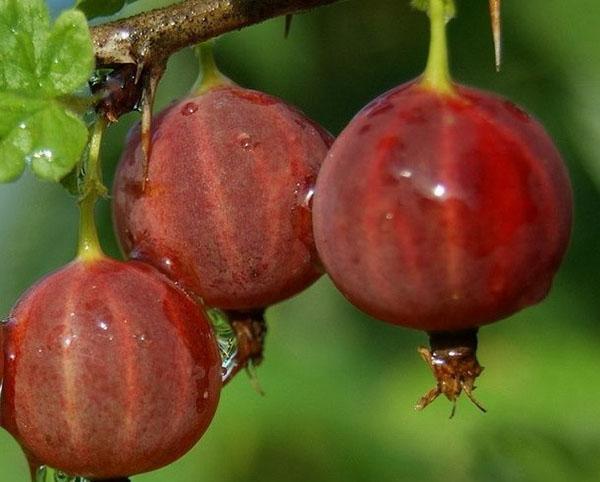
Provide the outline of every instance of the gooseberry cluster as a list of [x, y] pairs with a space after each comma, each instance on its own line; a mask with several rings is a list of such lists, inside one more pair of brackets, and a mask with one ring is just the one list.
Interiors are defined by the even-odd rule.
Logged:
[[438, 381], [416, 406], [421, 409], [442, 393], [454, 403], [462, 391], [481, 408], [471, 392], [482, 369], [476, 359], [477, 327], [496, 321], [544, 298], [566, 249], [570, 233], [572, 204], [569, 180], [560, 156], [540, 124], [507, 100], [454, 83], [448, 74], [443, 1], [431, 0], [429, 10], [433, 29], [430, 61], [423, 76], [381, 95], [359, 112], [335, 141], [325, 130], [280, 99], [236, 85], [217, 71], [207, 45], [199, 48], [205, 75], [190, 96], [171, 105], [153, 120], [150, 151], [145, 149], [142, 127], [133, 128], [117, 171], [113, 192], [115, 229], [128, 262], [115, 261], [103, 255], [97, 240], [93, 215], [99, 180], [97, 172], [101, 127], [92, 139], [82, 200], [79, 255], [72, 263], [37, 283], [19, 300], [0, 332], [4, 347], [1, 423], [21, 444], [34, 469], [44, 464], [89, 479], [116, 479], [159, 468], [179, 458], [199, 440], [213, 419], [222, 386], [232, 373], [219, 352], [220, 342], [206, 310], [216, 307], [228, 313], [240, 347], [259, 342], [252, 350], [259, 362], [263, 332], [262, 312], [269, 306], [302, 291], [326, 271], [343, 294], [358, 307], [375, 318], [429, 333], [432, 347], [419, 349]]

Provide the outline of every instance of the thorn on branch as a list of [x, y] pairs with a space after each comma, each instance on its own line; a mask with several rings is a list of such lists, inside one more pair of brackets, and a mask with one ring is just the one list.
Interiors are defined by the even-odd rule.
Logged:
[[500, 71], [502, 59], [502, 43], [501, 20], [501, 0], [489, 0], [490, 13], [493, 37], [494, 44], [495, 60], [496, 70]]
[[141, 131], [141, 139], [144, 156], [144, 166], [143, 189], [144, 191], [148, 179], [149, 161], [150, 161], [152, 145], [152, 118], [154, 102], [158, 85], [166, 69], [166, 63], [161, 62], [150, 67], [145, 75], [141, 101], [142, 116]]

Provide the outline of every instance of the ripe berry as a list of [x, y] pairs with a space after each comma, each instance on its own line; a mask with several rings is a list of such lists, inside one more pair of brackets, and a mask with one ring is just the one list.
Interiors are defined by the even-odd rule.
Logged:
[[158, 116], [153, 122], [152, 149], [145, 178], [145, 161], [138, 128], [132, 133], [118, 170], [114, 187], [114, 211], [116, 228], [124, 252], [130, 257], [151, 263], [210, 305], [228, 309], [245, 310], [263, 307], [292, 296], [309, 285], [321, 274], [314, 247], [310, 205], [317, 172], [331, 142], [331, 137], [298, 111], [276, 98], [232, 85], [218, 85], [200, 94], [176, 103]]
[[352, 302], [376, 318], [426, 331], [461, 330], [496, 321], [545, 297], [567, 245], [571, 223], [571, 192], [565, 168], [550, 139], [537, 122], [508, 101], [458, 85], [454, 96], [441, 94], [411, 82], [382, 95], [358, 114], [334, 144], [319, 176], [315, 201], [315, 236], [321, 258], [335, 283]]
[[334, 143], [318, 177], [314, 206], [315, 241], [322, 260], [333, 281], [351, 302], [377, 319], [430, 332], [431, 348], [419, 351], [437, 377], [438, 385], [418, 403], [421, 409], [442, 392], [453, 402], [463, 389], [472, 398], [475, 378], [482, 372], [475, 356], [477, 327], [505, 317], [545, 298], [567, 247], [571, 226], [572, 199], [568, 175], [559, 154], [540, 124], [509, 101], [490, 94], [452, 83], [448, 75], [444, 28], [447, 16], [446, 4], [440, 0], [431, 0], [428, 11], [432, 20], [432, 45], [428, 67], [423, 78], [400, 86], [380, 96], [359, 112]]
[[102, 257], [98, 259], [76, 261], [39, 282], [24, 295], [10, 314], [9, 322], [3, 327], [5, 374], [1, 400], [2, 424], [18, 441], [32, 460], [61, 470], [69, 474], [96, 479], [112, 479], [157, 469], [179, 458], [197, 442], [209, 425], [217, 405], [221, 384], [221, 363], [215, 339], [205, 315], [192, 300], [152, 267], [135, 261], [124, 263]]

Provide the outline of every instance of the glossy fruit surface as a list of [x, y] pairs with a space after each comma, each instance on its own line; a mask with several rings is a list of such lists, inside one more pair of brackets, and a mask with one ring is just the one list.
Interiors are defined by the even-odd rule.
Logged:
[[143, 186], [144, 162], [138, 129], [132, 133], [118, 170], [114, 188], [114, 210], [116, 227], [123, 250], [131, 257], [151, 263], [210, 305], [231, 309], [251, 309], [266, 306], [295, 294], [310, 284], [320, 275], [312, 233], [311, 200], [317, 172], [331, 142], [331, 137], [303, 115], [280, 100], [259, 92], [229, 86], [215, 88], [171, 106], [153, 121], [153, 141], [146, 182]]
[[438, 93], [414, 82], [389, 91], [364, 108], [337, 139], [324, 163], [317, 184], [314, 208], [315, 241], [325, 267], [340, 290], [357, 306], [378, 319], [429, 331], [461, 330], [493, 322], [544, 298], [566, 249], [571, 227], [572, 198], [566, 169], [555, 147], [539, 123], [509, 101], [467, 87], [455, 86], [454, 95]]
[[197, 442], [209, 425], [217, 406], [221, 384], [221, 363], [214, 337], [205, 315], [190, 298], [152, 267], [136, 262], [124, 263], [102, 258], [96, 261], [78, 261], [43, 279], [25, 294], [12, 311], [9, 322], [3, 327], [5, 347], [5, 374], [2, 395], [2, 424], [17, 440], [32, 459], [71, 474], [97, 479], [108, 479], [131, 475], [159, 468], [179, 458]]

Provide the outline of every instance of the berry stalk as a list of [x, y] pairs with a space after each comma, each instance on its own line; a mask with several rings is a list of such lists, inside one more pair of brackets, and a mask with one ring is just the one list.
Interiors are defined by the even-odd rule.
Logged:
[[453, 10], [452, 6], [449, 7], [447, 0], [430, 0], [428, 3], [427, 12], [430, 19], [430, 42], [429, 55], [425, 71], [423, 77], [422, 84], [438, 92], [450, 94], [454, 91], [452, 80], [450, 74], [446, 30], [446, 23], [452, 17], [448, 12]]
[[102, 181], [100, 158], [101, 141], [106, 127], [106, 121], [101, 117], [94, 126], [89, 147], [89, 152], [88, 157], [83, 166], [84, 176], [80, 190], [81, 194], [79, 200], [80, 220], [79, 233], [78, 258], [82, 260], [89, 261], [95, 260], [103, 256], [102, 248], [99, 241], [95, 219], [95, 208], [98, 198], [106, 193], [106, 189]]
[[213, 88], [228, 85], [233, 85], [233, 82], [220, 71], [216, 63], [214, 55], [214, 41], [208, 41], [193, 47], [199, 62], [199, 75], [190, 95], [200, 95]]

